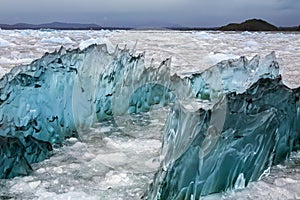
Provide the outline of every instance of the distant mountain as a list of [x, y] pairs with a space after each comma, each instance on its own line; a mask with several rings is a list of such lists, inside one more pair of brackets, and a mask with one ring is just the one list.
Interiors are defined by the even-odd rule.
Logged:
[[159, 22], [152, 22], [141, 24], [131, 24], [131, 26], [125, 27], [126, 26], [118, 27], [103, 27], [97, 24], [68, 23], [56, 22], [41, 24], [35, 24], [19, 23], [12, 25], [4, 24], [0, 24], [0, 29], [47, 29], [70, 30], [94, 30], [107, 29], [112, 30], [125, 29], [154, 30], [162, 30], [166, 29], [186, 31], [196, 30], [198, 31], [202, 30], [206, 30], [235, 31], [300, 31], [300, 26], [290, 27], [277, 27], [263, 20], [259, 19], [251, 19], [241, 23], [231, 23], [225, 26], [219, 27], [185, 27], [178, 24], [167, 23]]
[[0, 28], [5, 29], [51, 29], [70, 30], [90, 30], [88, 29], [98, 30], [104, 28], [96, 24], [89, 24], [71, 23], [53, 22], [52, 23], [48, 23], [35, 25], [36, 24], [19, 23], [12, 25], [4, 24], [0, 24]]
[[249, 20], [244, 21], [246, 22], [238, 23], [231, 23], [225, 26], [220, 27], [219, 30], [224, 31], [276, 31], [280, 30], [275, 26], [263, 20], [259, 19], [251, 19]]

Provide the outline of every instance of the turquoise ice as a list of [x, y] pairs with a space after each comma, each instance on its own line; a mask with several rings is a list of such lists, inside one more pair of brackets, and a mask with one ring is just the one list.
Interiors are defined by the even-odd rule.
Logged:
[[144, 55], [135, 55], [129, 50], [116, 48], [115, 53], [109, 53], [104, 45], [93, 45], [83, 50], [66, 50], [62, 48], [57, 52], [49, 53], [28, 65], [16, 67], [0, 80], [0, 164], [0, 178], [9, 178], [30, 173], [32, 163], [41, 161], [50, 156], [53, 145], [60, 145], [66, 138], [77, 137], [80, 131], [91, 127], [101, 120], [114, 120], [117, 125], [116, 116], [144, 112], [170, 105], [170, 111], [164, 128], [161, 165], [147, 193], [148, 199], [196, 199], [203, 195], [242, 187], [268, 173], [270, 166], [286, 159], [292, 151], [299, 148], [299, 89], [290, 89], [282, 83], [274, 52], [264, 58], [257, 56], [249, 60], [244, 57], [223, 61], [201, 73], [170, 75], [170, 59], [166, 59], [160, 66], [144, 66]]

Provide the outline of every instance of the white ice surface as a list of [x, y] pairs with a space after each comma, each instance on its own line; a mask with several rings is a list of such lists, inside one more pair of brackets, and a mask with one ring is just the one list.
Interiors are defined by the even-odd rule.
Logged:
[[268, 54], [272, 51], [275, 51], [280, 63], [283, 73], [284, 79], [291, 87], [295, 87], [299, 85], [298, 78], [300, 74], [299, 70], [300, 66], [300, 49], [299, 45], [300, 41], [299, 33], [293, 33], [235, 32], [228, 33], [203, 31], [199, 32], [161, 31], [109, 31], [105, 30], [99, 31], [38, 31], [32, 30], [16, 31], [0, 30], [0, 44], [6, 44], [0, 47], [0, 66], [3, 68], [10, 68], [19, 64], [27, 64], [31, 61], [40, 57], [47, 51], [53, 51], [63, 45], [67, 48], [78, 48], [82, 49], [91, 44], [107, 43], [109, 51], [113, 52], [116, 45], [122, 47], [135, 48], [137, 52], [146, 52], [146, 62], [149, 64], [152, 58], [158, 63], [167, 57], [172, 57], [172, 72], [181, 73], [196, 71], [201, 71], [222, 60], [230, 58], [236, 58], [242, 55], [250, 58], [257, 54], [262, 55]]
[[[86, 132], [80, 133], [81, 137], [80, 141], [74, 138], [67, 140], [62, 148], [55, 149], [54, 154], [51, 158], [40, 163], [33, 165], [34, 171], [29, 177], [19, 177], [9, 180], [0, 180], [0, 199], [121, 199], [140, 199], [152, 178], [159, 163], [159, 154], [162, 130], [165, 115], [155, 114], [152, 118], [151, 125], [146, 127], [125, 127], [127, 123], [119, 124], [121, 129], [117, 129], [111, 123], [103, 123]], [[257, 54], [264, 56], [275, 50], [282, 69], [284, 81], [291, 87], [300, 86], [300, 33], [272, 33], [232, 32], [228, 33], [216, 32], [144, 31], [72, 31], [0, 30], [0, 76], [8, 72], [14, 65], [27, 64], [40, 57], [46, 52], [58, 50], [62, 44], [67, 48], [83, 48], [91, 44], [107, 42], [109, 51], [113, 51], [117, 44], [121, 47], [134, 48], [138, 52], [146, 52], [146, 64], [149, 64], [153, 57], [157, 63], [168, 57], [172, 57], [172, 73], [181, 73], [201, 71], [222, 60], [232, 58], [236, 58], [242, 55], [250, 58]], [[300, 177], [300, 154], [295, 153], [290, 161], [282, 165], [273, 167], [269, 176], [260, 181], [251, 184], [245, 189], [233, 192], [208, 196], [207, 199], [299, 199]], [[121, 133], [120, 130], [127, 130]]]
[[41, 41], [41, 43], [45, 43], [62, 44], [62, 45], [69, 44], [73, 44], [74, 42], [68, 37], [62, 37], [64, 38], [58, 37], [53, 37], [49, 38], [43, 38]]
[[84, 40], [80, 41], [79, 46], [79, 47], [81, 50], [93, 44], [106, 44], [109, 51], [110, 52], [112, 52], [114, 49], [115, 48], [110, 41], [106, 38], [91, 38], [87, 40]]
[[13, 46], [16, 45], [4, 39], [0, 38], [0, 47], [4, 47]]

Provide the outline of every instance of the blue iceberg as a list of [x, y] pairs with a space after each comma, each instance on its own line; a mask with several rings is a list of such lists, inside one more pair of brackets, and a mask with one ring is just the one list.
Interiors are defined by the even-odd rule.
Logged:
[[[300, 128], [299, 123], [299, 89], [290, 89], [283, 84], [278, 71], [279, 67], [273, 52], [264, 59], [254, 58], [249, 62], [243, 58], [233, 61], [225, 61], [208, 70], [220, 75], [220, 79], [214, 79], [215, 82], [205, 82], [205, 87], [199, 87], [200, 83], [193, 86], [197, 98], [196, 106], [188, 106], [189, 102], [176, 102], [169, 113], [163, 136], [162, 155], [163, 159], [160, 168], [156, 174], [147, 194], [147, 199], [198, 199], [202, 196], [228, 190], [245, 187], [251, 181], [255, 181], [269, 172], [271, 165], [277, 164], [287, 158], [292, 151], [299, 149]], [[219, 82], [221, 90], [217, 90], [210, 86]], [[210, 80], [211, 75], [203, 80]], [[191, 80], [200, 75], [195, 74]], [[222, 64], [227, 63], [225, 68]], [[202, 78], [199, 82], [203, 82]]]
[[294, 150], [298, 150], [300, 128], [298, 124], [300, 112], [299, 105], [299, 89], [290, 89], [282, 83], [274, 52], [262, 59], [258, 55], [249, 60], [244, 57], [221, 62], [203, 72], [180, 75], [170, 75], [170, 59], [166, 59], [158, 67], [154, 66], [145, 67], [143, 54], [135, 55], [129, 50], [116, 48], [115, 53], [109, 53], [105, 45], [93, 45], [81, 51], [78, 49], [69, 51], [62, 48], [58, 52], [49, 53], [28, 65], [16, 67], [0, 80], [0, 178], [9, 178], [30, 173], [32, 163], [41, 161], [51, 156], [52, 145], [61, 145], [66, 138], [77, 137], [80, 131], [91, 127], [101, 120], [116, 120], [115, 116], [144, 112], [170, 105], [170, 111], [166, 121], [163, 137], [162, 158], [161, 165], [147, 193], [147, 199], [193, 199], [208, 194], [246, 186], [251, 181], [255, 181], [268, 172], [271, 165], [281, 162]]
[[115, 53], [109, 53], [105, 45], [93, 45], [81, 51], [79, 49], [68, 51], [63, 48], [56, 52], [46, 54], [41, 58], [28, 65], [15, 67], [0, 80], [0, 127], [1, 159], [0, 178], [7, 178], [19, 175], [24, 175], [29, 172], [31, 163], [42, 161], [50, 155], [52, 145], [60, 145], [68, 137], [78, 137], [78, 131], [89, 128], [99, 121], [110, 119], [114, 116], [148, 111], [151, 106], [161, 107], [168, 104], [173, 98], [169, 95], [164, 95], [160, 92], [168, 93], [167, 90], [170, 78], [170, 59], [165, 60], [159, 67], [152, 66], [145, 68], [143, 55], [133, 55], [130, 50], [116, 48]]

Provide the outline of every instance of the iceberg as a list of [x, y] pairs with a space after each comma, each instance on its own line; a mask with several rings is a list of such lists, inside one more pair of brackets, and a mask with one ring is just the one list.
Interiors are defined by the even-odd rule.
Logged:
[[[199, 101], [198, 106], [187, 106], [188, 102], [176, 102], [171, 109], [167, 119], [163, 136], [162, 157], [161, 165], [147, 194], [147, 199], [197, 199], [209, 194], [245, 187], [251, 181], [256, 181], [269, 172], [271, 165], [280, 163], [288, 157], [292, 151], [299, 149], [299, 138], [300, 134], [299, 123], [299, 89], [290, 89], [283, 84], [279, 71], [279, 66], [273, 53], [262, 59], [255, 57], [249, 62], [243, 58], [233, 61], [223, 61], [200, 75], [204, 76], [212, 70], [214, 75], [219, 73], [219, 79], [215, 79], [212, 74], [203, 80], [213, 80], [204, 84], [197, 84], [193, 86], [196, 96]], [[216, 85], [209, 87], [219, 81], [224, 90], [216, 90]], [[199, 73], [191, 77], [199, 77]]]
[[74, 44], [74, 42], [71, 38], [67, 37], [62, 38], [60, 37], [52, 37], [50, 38], [44, 38], [39, 42], [43, 43], [58, 44]]
[[0, 80], [0, 178], [10, 178], [30, 173], [32, 163], [41, 161], [51, 156], [52, 147], [61, 145], [66, 138], [79, 137], [83, 130], [93, 127], [98, 121], [111, 120], [118, 124], [117, 116], [146, 112], [166, 106], [170, 106], [170, 111], [167, 118], [162, 139], [162, 159], [160, 167], [146, 195], [148, 199], [194, 199], [208, 194], [246, 186], [251, 181], [257, 180], [267, 172], [272, 164], [277, 164], [288, 157], [290, 152], [299, 148], [299, 137], [300, 127], [297, 123], [300, 115], [299, 89], [290, 89], [282, 83], [274, 52], [261, 59], [258, 55], [249, 60], [244, 57], [223, 61], [200, 73], [170, 75], [170, 67], [171, 59], [167, 59], [158, 66], [145, 66], [143, 54], [137, 54], [127, 49], [116, 48], [115, 52], [109, 53], [105, 44], [101, 45], [92, 45], [84, 49], [67, 50], [62, 48], [58, 51], [46, 54], [41, 58], [28, 65], [19, 66], [14, 68]]
[[48, 156], [51, 148], [44, 144], [59, 145], [67, 138], [78, 137], [78, 131], [89, 128], [97, 122], [113, 118], [118, 115], [143, 112], [148, 111], [152, 105], [158, 107], [167, 104], [171, 97], [160, 92], [166, 92], [170, 78], [170, 60], [166, 60], [158, 67], [151, 66], [147, 69], [144, 65], [143, 54], [135, 55], [127, 49], [116, 48], [115, 53], [109, 53], [105, 45], [92, 45], [83, 50], [77, 49], [69, 51], [62, 48], [56, 52], [46, 54], [41, 58], [28, 65], [20, 66], [14, 68], [0, 80], [0, 121], [1, 151], [1, 155], [8, 155], [7, 152], [11, 152], [13, 156], [2, 156], [0, 160], [1, 166], [0, 177], [11, 177], [25, 174], [30, 171], [29, 164], [43, 160]]

